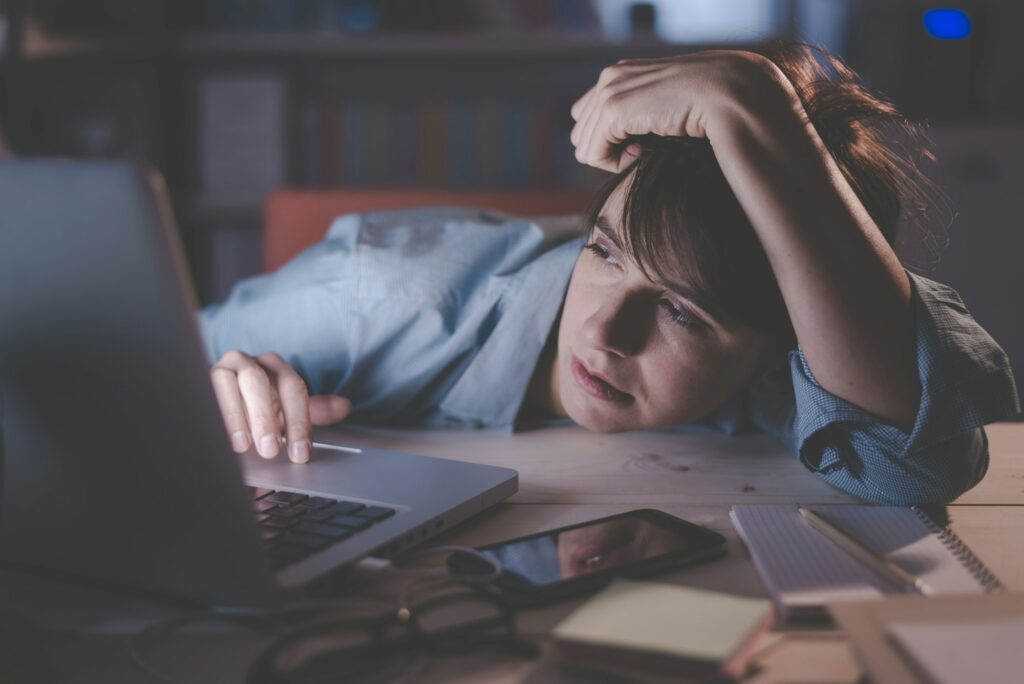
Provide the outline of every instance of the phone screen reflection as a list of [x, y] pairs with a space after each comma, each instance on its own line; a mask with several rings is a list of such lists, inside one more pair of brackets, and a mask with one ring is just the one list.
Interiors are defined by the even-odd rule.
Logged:
[[542, 585], [614, 568], [699, 546], [699, 542], [678, 531], [658, 525], [638, 516], [628, 516], [507, 544], [487, 551], [501, 562], [506, 572], [515, 574], [534, 585]]

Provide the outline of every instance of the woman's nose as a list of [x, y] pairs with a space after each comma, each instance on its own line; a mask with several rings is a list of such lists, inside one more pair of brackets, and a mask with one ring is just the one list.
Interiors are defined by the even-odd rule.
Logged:
[[582, 332], [584, 338], [597, 349], [602, 349], [621, 356], [635, 355], [642, 345], [645, 332], [642, 323], [642, 315], [640, 303], [624, 296], [603, 301], [584, 322]]

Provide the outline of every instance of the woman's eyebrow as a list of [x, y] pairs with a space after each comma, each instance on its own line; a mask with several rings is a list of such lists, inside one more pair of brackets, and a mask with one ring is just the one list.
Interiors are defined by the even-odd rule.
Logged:
[[620, 252], [624, 251], [622, 243], [619, 238], [617, 232], [610, 224], [609, 220], [603, 215], [599, 215], [596, 221], [596, 227], [608, 237]]
[[[704, 311], [706, 315], [716, 322], [720, 321], [718, 307], [711, 298], [704, 295], [686, 284], [669, 282], [656, 283], [685, 298]], [[623, 243], [605, 215], [599, 215], [594, 226], [603, 233], [615, 246], [620, 252], [624, 252]]]

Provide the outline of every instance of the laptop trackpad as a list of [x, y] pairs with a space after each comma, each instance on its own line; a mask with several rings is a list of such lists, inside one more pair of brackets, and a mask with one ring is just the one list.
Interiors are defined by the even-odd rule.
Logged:
[[391, 505], [412, 506], [421, 498], [409, 484], [416, 482], [416, 471], [424, 469], [422, 461], [434, 462], [438, 459], [433, 459], [372, 449], [354, 449], [314, 443], [310, 461], [302, 464], [291, 463], [283, 452], [272, 459], [262, 458], [253, 450], [239, 456], [245, 481], [252, 485], [314, 493], [330, 497], [355, 499]]

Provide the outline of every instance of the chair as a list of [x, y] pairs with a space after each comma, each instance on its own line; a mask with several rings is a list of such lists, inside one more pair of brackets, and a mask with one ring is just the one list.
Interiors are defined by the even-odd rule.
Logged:
[[517, 216], [536, 216], [577, 213], [584, 211], [590, 194], [580, 190], [546, 191], [413, 189], [336, 190], [318, 191], [283, 189], [269, 193], [264, 205], [263, 272], [272, 272], [323, 237], [334, 218], [345, 213], [401, 209], [419, 206], [453, 205], [491, 209]]

